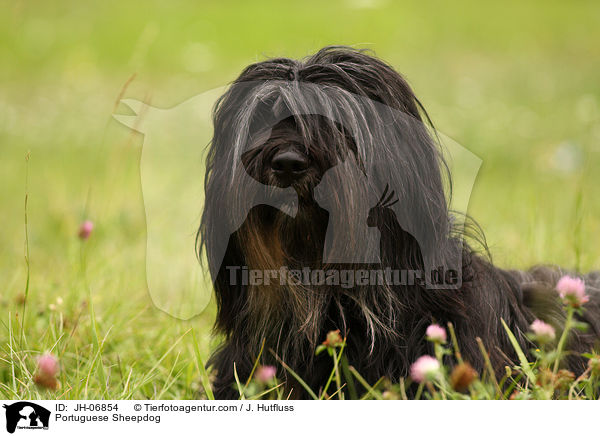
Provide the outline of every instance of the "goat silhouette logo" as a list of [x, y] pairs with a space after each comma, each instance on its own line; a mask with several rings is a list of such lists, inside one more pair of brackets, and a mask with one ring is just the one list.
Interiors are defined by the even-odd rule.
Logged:
[[48, 429], [50, 416], [51, 412], [45, 408], [34, 403], [25, 401], [21, 401], [8, 405], [4, 405], [6, 416], [6, 428], [9, 433], [14, 433], [16, 429]]

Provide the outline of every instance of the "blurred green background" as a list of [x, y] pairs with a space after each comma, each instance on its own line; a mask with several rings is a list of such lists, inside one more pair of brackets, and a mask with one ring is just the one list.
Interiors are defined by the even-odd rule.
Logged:
[[[143, 137], [128, 130], [111, 119], [121, 96], [152, 101], [153, 106], [171, 107], [194, 95], [229, 83], [247, 64], [271, 56], [303, 57], [328, 44], [342, 44], [371, 49], [407, 77], [438, 129], [483, 159], [468, 211], [484, 228], [495, 261], [499, 266], [524, 268], [534, 263], [555, 263], [584, 270], [600, 267], [600, 183], [600, 1], [398, 2], [379, 0], [347, 0], [290, 2], [248, 1], [161, 2], [148, 0], [123, 2], [31, 1], [1, 2], [0, 23], [0, 302], [3, 306], [3, 324], [17, 321], [26, 275], [24, 256], [24, 198], [26, 190], [26, 152], [31, 151], [29, 166], [29, 244], [31, 263], [31, 284], [28, 304], [29, 336], [40, 336], [34, 349], [53, 346], [46, 326], [59, 315], [72, 319], [87, 294], [81, 278], [81, 244], [76, 235], [79, 222], [88, 217], [96, 223], [94, 233], [84, 248], [100, 332], [117, 325], [108, 338], [103, 362], [109, 369], [114, 363], [110, 349], [123, 362], [152, 361], [172, 344], [172, 331], [198, 326], [203, 354], [210, 348], [208, 336], [214, 313], [213, 307], [191, 323], [178, 322], [152, 307], [146, 289], [144, 271], [145, 225], [138, 164]], [[77, 347], [65, 346], [75, 361], [87, 350], [85, 334]], [[52, 308], [58, 296], [64, 300], [62, 309]]]

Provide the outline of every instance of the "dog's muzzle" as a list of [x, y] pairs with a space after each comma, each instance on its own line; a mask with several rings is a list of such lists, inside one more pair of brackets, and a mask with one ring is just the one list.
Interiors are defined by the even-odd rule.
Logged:
[[270, 164], [271, 170], [278, 180], [287, 185], [291, 184], [302, 177], [307, 172], [310, 162], [307, 156], [294, 148], [288, 148], [277, 151], [271, 160]]

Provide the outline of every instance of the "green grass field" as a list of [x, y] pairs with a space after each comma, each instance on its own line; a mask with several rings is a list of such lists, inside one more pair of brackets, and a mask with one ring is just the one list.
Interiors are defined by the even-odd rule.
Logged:
[[[484, 160], [467, 210], [485, 230], [494, 260], [499, 266], [523, 268], [535, 263], [554, 263], [584, 271], [600, 267], [600, 80], [600, 2], [569, 2], [396, 2], [380, 0], [312, 1], [291, 3], [227, 1], [179, 2], [107, 1], [92, 5], [81, 2], [2, 2], [0, 19], [0, 398], [123, 399], [201, 399], [202, 365], [219, 339], [210, 337], [215, 311], [212, 301], [200, 316], [181, 322], [154, 307], [148, 293], [145, 274], [146, 231], [138, 162], [143, 139], [111, 119], [121, 96], [151, 101], [157, 107], [171, 107], [190, 97], [230, 82], [246, 64], [275, 55], [301, 57], [332, 43], [372, 49], [406, 76], [439, 130]], [[39, 390], [33, 381], [37, 355], [50, 350], [61, 359], [60, 387], [54, 391]], [[89, 218], [96, 224], [91, 238], [83, 243], [77, 236], [80, 222]]]

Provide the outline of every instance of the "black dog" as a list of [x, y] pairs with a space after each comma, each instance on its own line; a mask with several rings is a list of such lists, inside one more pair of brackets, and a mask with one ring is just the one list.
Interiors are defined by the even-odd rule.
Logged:
[[[214, 389], [217, 399], [238, 398], [234, 385], [234, 363], [240, 380], [248, 378], [264, 341], [263, 364], [277, 364], [276, 356], [292, 368], [316, 391], [324, 386], [332, 368], [329, 356], [315, 356], [315, 349], [329, 331], [339, 329], [347, 339], [347, 359], [370, 384], [385, 376], [394, 382], [407, 375], [410, 364], [423, 354], [432, 354], [431, 346], [424, 338], [427, 325], [453, 323], [464, 359], [480, 372], [485, 364], [475, 339], [480, 336], [499, 375], [517, 357], [500, 321], [504, 319], [525, 351], [532, 348], [525, 334], [536, 317], [550, 323], [560, 332], [566, 315], [554, 288], [563, 271], [552, 267], [537, 267], [527, 272], [508, 271], [492, 266], [486, 249], [475, 251], [467, 242], [485, 241], [475, 224], [463, 224], [448, 210], [447, 168], [440, 154], [430, 120], [406, 81], [386, 63], [361, 51], [342, 47], [327, 47], [305, 60], [273, 59], [248, 66], [217, 104], [214, 113], [214, 135], [207, 161], [205, 209], [198, 235], [198, 250], [205, 248], [214, 282], [218, 308], [216, 328], [226, 339], [209, 361], [217, 372]], [[591, 327], [570, 337], [567, 349], [582, 352], [591, 350], [600, 331], [600, 279], [596, 274], [585, 277], [589, 298], [583, 318]], [[278, 375], [295, 398], [305, 398], [304, 390], [283, 370]], [[585, 369], [587, 362], [574, 352], [563, 363], [578, 375]], [[292, 271], [318, 271], [308, 279], [295, 276], [293, 281], [272, 275]], [[382, 279], [382, 271], [404, 272], [391, 281]], [[337, 280], [351, 273], [362, 279], [349, 284]], [[364, 281], [364, 271], [378, 272]], [[263, 272], [247, 281], [252, 271]], [[442, 281], [432, 279], [441, 270]]]

